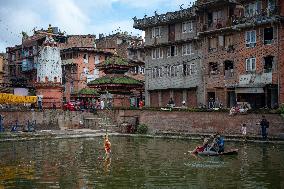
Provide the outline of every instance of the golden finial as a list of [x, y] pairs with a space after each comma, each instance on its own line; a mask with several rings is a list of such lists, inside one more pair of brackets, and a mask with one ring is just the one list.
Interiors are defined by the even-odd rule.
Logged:
[[47, 32], [49, 33], [53, 33], [53, 28], [52, 30], [51, 24], [49, 24], [48, 31]]

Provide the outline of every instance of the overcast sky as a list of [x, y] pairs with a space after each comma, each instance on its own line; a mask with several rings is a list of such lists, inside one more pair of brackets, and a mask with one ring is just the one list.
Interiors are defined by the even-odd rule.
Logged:
[[32, 35], [32, 28], [40, 29], [42, 28], [47, 29], [49, 22], [53, 26], [58, 26], [62, 31], [66, 31], [66, 34], [97, 34], [102, 33], [109, 34], [120, 27], [122, 31], [126, 31], [131, 32], [136, 35], [141, 35], [141, 31], [133, 29], [133, 17], [142, 18], [145, 14], [149, 16], [154, 15], [154, 11], [156, 11], [160, 14], [165, 12], [179, 10], [179, 6], [183, 4], [183, 8], [187, 8], [193, 0], [24, 0], [0, 0], [0, 52], [5, 52], [6, 47], [20, 44], [21, 40], [21, 31], [24, 31]]

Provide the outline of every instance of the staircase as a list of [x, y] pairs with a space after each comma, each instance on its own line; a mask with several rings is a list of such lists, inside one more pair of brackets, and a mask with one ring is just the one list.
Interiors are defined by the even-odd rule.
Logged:
[[113, 121], [112, 117], [113, 113], [112, 111], [114, 110], [109, 110], [105, 109], [107, 110], [99, 111], [95, 114], [92, 116], [84, 117], [83, 120], [84, 127], [89, 129], [98, 130], [105, 130], [107, 129], [109, 131], [117, 131], [118, 129], [117, 124]]

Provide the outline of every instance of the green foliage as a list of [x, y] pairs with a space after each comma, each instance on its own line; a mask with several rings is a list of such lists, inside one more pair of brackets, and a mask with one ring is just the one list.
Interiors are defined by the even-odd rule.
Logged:
[[78, 94], [87, 95], [98, 95], [98, 93], [95, 89], [85, 88], [83, 89], [81, 89], [78, 93]]
[[121, 77], [110, 77], [106, 76], [104, 77], [98, 78], [94, 80], [89, 83], [90, 85], [105, 84], [131, 84], [135, 85], [136, 84], [138, 85], [143, 84], [141, 82], [135, 79], [128, 77], [125, 76]]
[[104, 64], [107, 65], [113, 64], [114, 65], [128, 65], [128, 63], [125, 59], [115, 56], [114, 57], [108, 58], [105, 60]]
[[284, 114], [284, 104], [283, 104], [278, 108], [277, 112], [281, 114]]
[[139, 124], [137, 128], [137, 133], [142, 134], [146, 134], [148, 130], [148, 126], [145, 124]]

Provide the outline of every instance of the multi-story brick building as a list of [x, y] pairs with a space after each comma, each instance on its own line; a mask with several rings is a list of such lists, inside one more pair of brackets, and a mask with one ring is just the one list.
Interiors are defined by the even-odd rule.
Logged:
[[232, 1], [224, 0], [206, 1], [197, 1], [197, 13], [199, 21], [199, 28], [198, 37], [203, 40], [201, 50], [204, 69], [205, 93], [207, 103], [211, 101], [216, 106], [222, 104], [227, 107], [245, 103], [254, 108], [268, 107], [272, 108], [278, 105], [278, 95], [280, 67], [283, 63], [280, 59], [281, 54], [279, 50], [281, 40], [279, 33], [283, 32], [280, 27], [282, 19], [280, 15], [280, 1], [268, 0]]
[[171, 98], [172, 98], [177, 106], [181, 106], [183, 101], [190, 107], [195, 107], [199, 104], [204, 104], [204, 88], [203, 84], [201, 60], [199, 49], [199, 43], [197, 39], [197, 17], [195, 13], [195, 7], [181, 10], [160, 15], [156, 14], [152, 17], [146, 17], [142, 19], [134, 18], [134, 28], [145, 31], [145, 42], [144, 46], [145, 54], [145, 67], [146, 71], [145, 88], [146, 105], [156, 107], [166, 106]]
[[74, 47], [61, 50], [61, 54], [63, 69], [63, 74], [64, 96], [64, 101], [76, 100], [80, 95], [81, 90], [87, 87], [87, 83], [103, 75], [95, 66], [104, 61], [106, 57], [112, 55], [112, 52], [106, 50], [104, 51], [95, 49], [94, 47]]
[[[231, 107], [237, 104], [246, 104], [252, 108], [269, 107], [275, 107], [284, 100], [283, 90], [283, 57], [282, 53], [283, 25], [283, 1], [278, 0], [197, 0], [192, 8], [182, 10], [137, 20], [134, 17], [134, 28], [145, 30], [146, 72], [146, 77], [147, 105], [154, 106], [165, 106], [169, 97], [173, 98], [178, 107], [181, 101], [185, 100], [188, 106], [196, 106], [198, 102], [206, 105]], [[189, 56], [185, 56], [183, 49], [187, 49], [188, 45], [184, 46], [188, 41], [191, 46]], [[193, 94], [198, 97], [195, 103], [191, 104], [193, 97], [185, 94]], [[188, 69], [190, 73], [187, 77]], [[191, 68], [192, 62], [194, 66]]]

